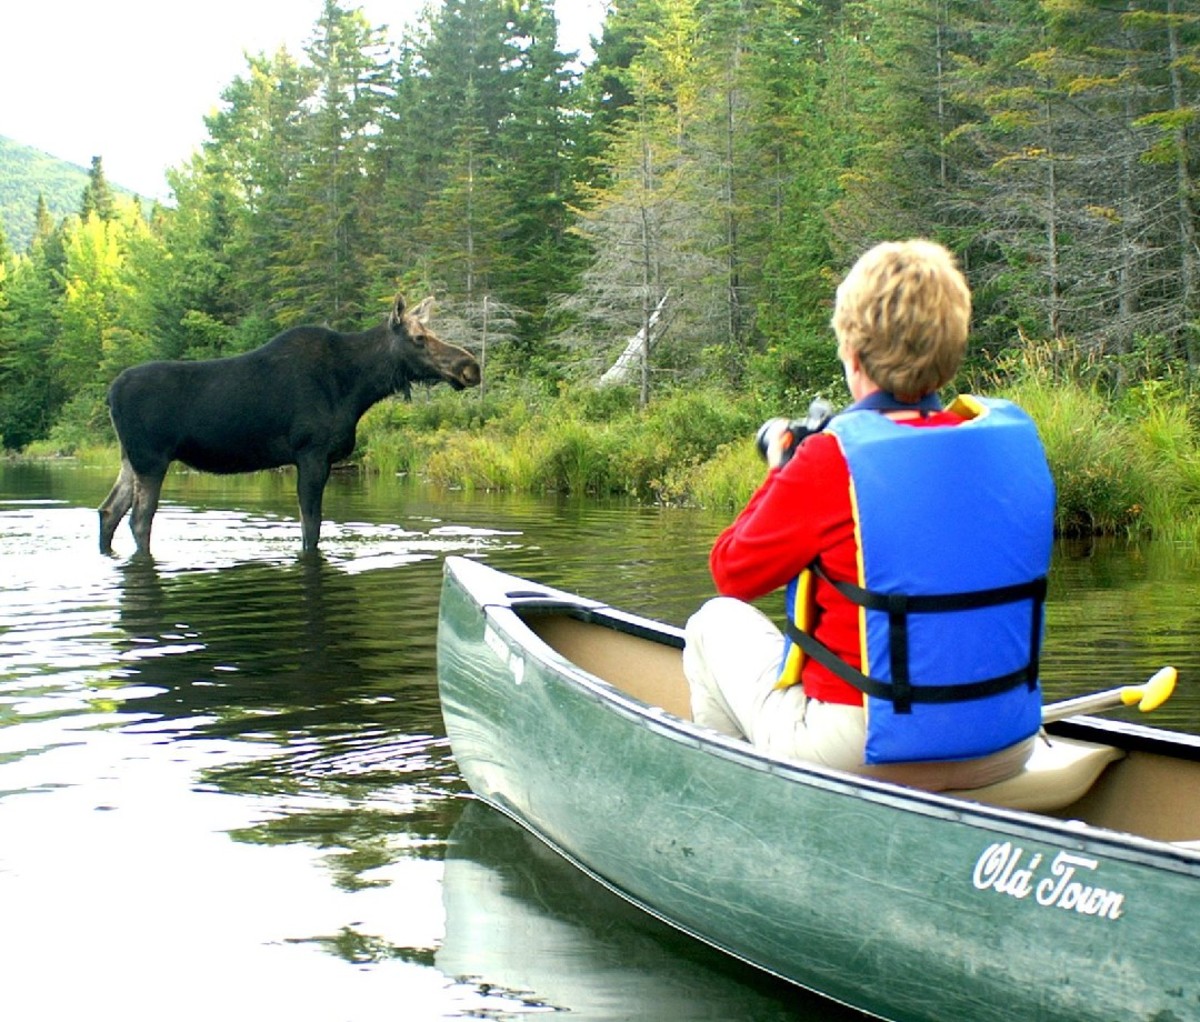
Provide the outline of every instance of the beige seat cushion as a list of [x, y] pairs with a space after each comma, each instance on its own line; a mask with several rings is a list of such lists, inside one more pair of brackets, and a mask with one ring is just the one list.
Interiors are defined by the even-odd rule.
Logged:
[[1033, 752], [1022, 771], [1009, 779], [983, 787], [942, 792], [949, 795], [1009, 808], [1044, 812], [1056, 810], [1075, 802], [1089, 790], [1106, 766], [1124, 755], [1123, 750], [1110, 746], [1057, 737], [1038, 739]]

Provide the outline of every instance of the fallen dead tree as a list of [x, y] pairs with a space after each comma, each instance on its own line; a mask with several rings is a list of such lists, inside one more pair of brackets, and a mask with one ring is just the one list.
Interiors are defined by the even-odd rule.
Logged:
[[646, 322], [627, 343], [624, 349], [612, 366], [604, 372], [599, 381], [600, 386], [604, 386], [627, 383], [644, 360], [648, 362], [649, 354], [662, 332], [657, 329], [671, 293], [669, 289], [662, 296]]

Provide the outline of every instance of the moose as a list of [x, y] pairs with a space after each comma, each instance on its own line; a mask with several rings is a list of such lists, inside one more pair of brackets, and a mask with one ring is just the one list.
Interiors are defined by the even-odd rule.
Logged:
[[115, 484], [99, 509], [101, 553], [111, 555], [113, 535], [127, 511], [139, 555], [149, 555], [151, 526], [168, 466], [177, 460], [200, 471], [228, 474], [295, 465], [304, 552], [314, 552], [318, 547], [323, 493], [333, 465], [354, 451], [357, 422], [370, 407], [396, 392], [410, 399], [412, 384], [446, 382], [457, 391], [481, 383], [480, 365], [467, 350], [439, 339], [428, 326], [434, 300], [427, 298], [410, 310], [398, 294], [384, 323], [361, 333], [342, 333], [322, 326], [304, 325], [284, 331], [257, 349], [236, 356], [200, 361], [157, 361], [130, 367], [118, 375], [108, 390], [108, 408], [121, 447], [121, 469]]

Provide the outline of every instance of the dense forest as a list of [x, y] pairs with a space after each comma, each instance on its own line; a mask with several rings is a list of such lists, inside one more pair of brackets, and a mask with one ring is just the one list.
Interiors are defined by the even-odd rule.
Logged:
[[109, 438], [102, 394], [120, 368], [152, 358], [204, 358], [242, 351], [301, 321], [358, 329], [380, 320], [395, 292], [439, 299], [438, 331], [484, 358], [488, 389], [555, 394], [602, 374], [637, 337], [632, 388], [641, 408], [682, 387], [755, 394], [775, 406], [797, 408], [834, 375], [828, 308], [836, 281], [861, 250], [882, 238], [933, 235], [958, 253], [976, 293], [972, 366], [996, 373], [1036, 356], [1088, 368], [1116, 388], [1151, 379], [1190, 387], [1200, 364], [1200, 250], [1197, 243], [1200, 10], [1188, 0], [613, 0], [588, 66], [558, 50], [552, 0], [443, 0], [403, 39], [390, 39], [358, 10], [327, 0], [303, 53], [257, 54], [224, 90], [200, 148], [168, 177], [175, 201], [149, 210], [112, 192], [98, 157], [74, 215], [56, 219], [41, 200], [31, 242], [19, 250], [0, 235], [0, 438], [10, 450], [48, 439], [62, 451]]

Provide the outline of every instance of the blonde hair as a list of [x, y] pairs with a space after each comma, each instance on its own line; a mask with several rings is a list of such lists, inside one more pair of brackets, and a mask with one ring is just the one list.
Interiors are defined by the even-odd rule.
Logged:
[[902, 400], [916, 401], [952, 380], [965, 354], [971, 310], [970, 290], [952, 254], [943, 246], [923, 238], [878, 244], [861, 256], [839, 286], [831, 324], [838, 338], [838, 355], [856, 354], [864, 372], [874, 383]]

